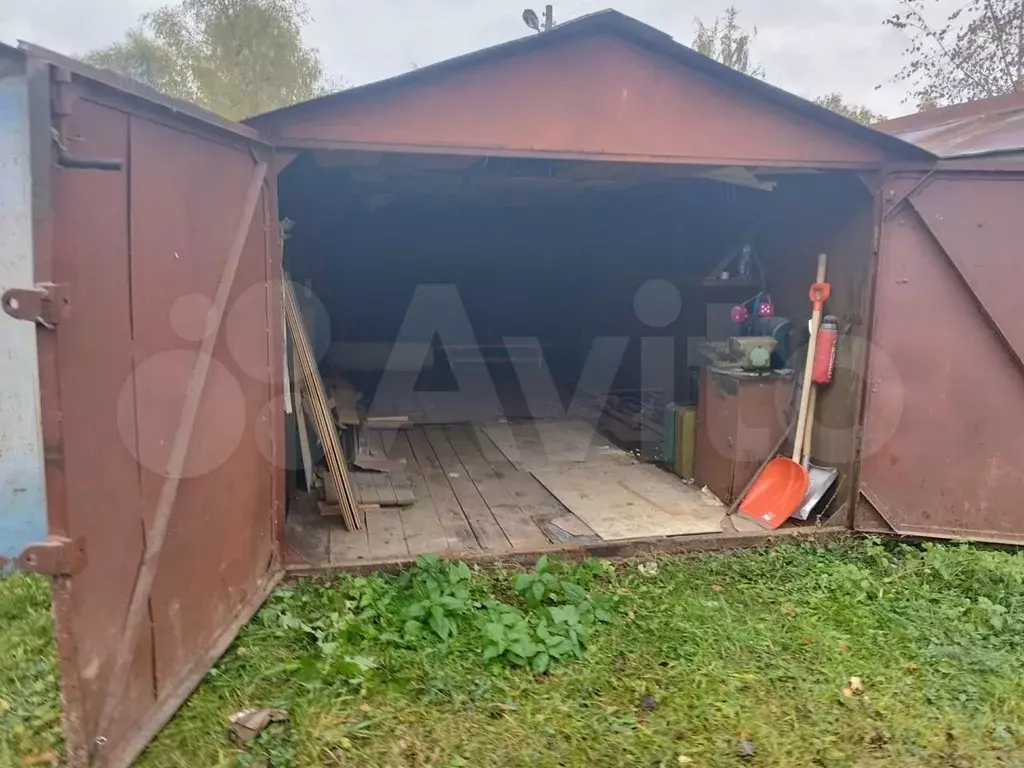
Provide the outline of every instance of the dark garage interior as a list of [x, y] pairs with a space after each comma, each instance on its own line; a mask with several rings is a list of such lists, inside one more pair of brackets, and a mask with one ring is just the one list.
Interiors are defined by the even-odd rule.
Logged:
[[[755, 412], [738, 417], [741, 429], [760, 430], [743, 457], [727, 457], [746, 466], [721, 481], [716, 455], [729, 452], [698, 438], [688, 491], [708, 486], [725, 508], [741, 490], [732, 475], [750, 474], [769, 452], [791, 417], [792, 368], [801, 368], [817, 253], [829, 253], [830, 312], [848, 326], [859, 321], [873, 233], [873, 197], [855, 173], [804, 169], [758, 169], [460, 156], [314, 151], [301, 153], [279, 177], [280, 216], [289, 221], [284, 265], [293, 281], [314, 296], [305, 310], [326, 379], [357, 393], [358, 419], [406, 417], [405, 429], [385, 432], [381, 453], [402, 452], [407, 472], [426, 461], [436, 465], [435, 481], [474, 481], [473, 501], [493, 512], [503, 534], [493, 546], [507, 551], [565, 542], [547, 523], [568, 511], [541, 486], [529, 488], [530, 504], [496, 481], [506, 473], [530, 474], [489, 445], [484, 425], [582, 419], [595, 423], [597, 439], [669, 468], [664, 429], [666, 407], [700, 407], [701, 369], [719, 363], [708, 347], [744, 333], [729, 314], [732, 308], [762, 296], [784, 320]], [[297, 546], [308, 562], [410, 556], [409, 510], [383, 509], [366, 517], [371, 531], [358, 531], [359, 551], [343, 547], [332, 556], [329, 526], [304, 504], [293, 502], [292, 529], [303, 519], [316, 529], [315, 544]], [[856, 422], [856, 367], [855, 350], [840, 343], [836, 379], [821, 395], [819, 406], [815, 461], [839, 468], [841, 486], [853, 447], [848, 428]], [[435, 529], [430, 549], [492, 548], [468, 514], [470, 532], [457, 541]], [[502, 525], [502, 513], [513, 506], [528, 534], [519, 542]], [[466, 506], [456, 487], [426, 493], [436, 510], [438, 495]], [[371, 522], [391, 515], [394, 529], [376, 542]], [[567, 540], [594, 541], [594, 532], [577, 525]], [[479, 460], [485, 490], [468, 466]], [[610, 400], [633, 417], [608, 412]], [[300, 470], [292, 484], [304, 488]], [[744, 246], [753, 254], [741, 265]]]

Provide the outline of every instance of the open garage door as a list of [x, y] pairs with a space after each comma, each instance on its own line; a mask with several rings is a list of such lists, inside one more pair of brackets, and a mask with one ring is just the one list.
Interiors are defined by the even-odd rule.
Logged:
[[209, 122], [136, 86], [130, 94], [71, 63], [28, 57], [31, 116], [36, 281], [5, 292], [3, 309], [27, 328], [35, 324], [38, 345], [49, 536], [20, 553], [21, 567], [51, 575], [69, 764], [73, 766], [128, 766], [189, 694], [270, 592], [279, 576], [283, 491], [283, 440], [281, 323], [275, 180], [268, 148], [239, 130]]
[[1021, 469], [1021, 437], [1024, 433], [1024, 301], [1024, 172], [941, 171], [891, 176], [886, 182], [867, 391], [860, 492], [855, 524], [859, 529], [996, 542], [1024, 543], [1024, 516], [1020, 512], [1020, 499], [1024, 497], [1024, 473]]

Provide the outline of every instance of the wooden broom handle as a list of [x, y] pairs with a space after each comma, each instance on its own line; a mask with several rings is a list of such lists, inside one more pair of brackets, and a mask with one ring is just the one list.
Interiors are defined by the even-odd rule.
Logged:
[[[792, 461], [799, 463], [801, 459], [806, 427], [807, 415], [811, 392], [813, 368], [818, 332], [820, 325], [822, 313], [821, 303], [816, 301], [811, 319], [810, 332], [804, 371], [800, 405], [795, 433]], [[827, 254], [821, 253], [818, 257], [816, 284], [825, 283], [827, 261]]]

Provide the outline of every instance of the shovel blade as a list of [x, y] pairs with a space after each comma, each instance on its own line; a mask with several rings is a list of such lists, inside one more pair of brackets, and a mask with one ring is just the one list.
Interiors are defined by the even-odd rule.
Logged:
[[804, 521], [808, 520], [821, 500], [832, 487], [838, 477], [838, 471], [833, 468], [826, 468], [810, 465], [808, 469], [809, 473], [809, 483], [807, 492], [799, 508], [792, 517], [798, 520]]
[[808, 472], [799, 464], [787, 458], [777, 457], [769, 463], [742, 501], [739, 507], [740, 513], [769, 529], [777, 529], [800, 508], [808, 491], [809, 481]]

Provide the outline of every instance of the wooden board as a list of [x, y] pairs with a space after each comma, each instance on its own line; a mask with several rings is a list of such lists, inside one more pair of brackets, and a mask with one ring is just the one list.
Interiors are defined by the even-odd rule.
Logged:
[[358, 471], [349, 473], [353, 481], [355, 495], [360, 504], [375, 504], [381, 506], [399, 506], [412, 504], [417, 500], [404, 470], [399, 470], [391, 473]]
[[[420, 471], [407, 436], [400, 433], [391, 449], [391, 456], [406, 463], [407, 470], [403, 475], [406, 479], [416, 499], [413, 503], [400, 509], [401, 517], [407, 545], [410, 555], [417, 555], [423, 553], [440, 553], [452, 548], [459, 549], [457, 539], [449, 542], [433, 499], [428, 490], [426, 480]], [[392, 482], [397, 488], [396, 479], [392, 477]]]
[[357, 454], [353, 460], [353, 464], [360, 469], [368, 471], [381, 472], [388, 473], [386, 472], [400, 471], [404, 468], [404, 464], [400, 461], [386, 456], [367, 454]]
[[304, 404], [302, 392], [302, 375], [297, 357], [293, 353], [292, 358], [293, 369], [292, 380], [294, 388], [294, 415], [296, 422], [299, 439], [300, 451], [306, 488], [307, 492], [312, 492], [314, 479], [314, 466], [306, 422], [306, 410]]
[[530, 548], [543, 546], [549, 543], [548, 539], [531, 517], [530, 513], [521, 506], [511, 492], [506, 475], [499, 475], [479, 450], [471, 427], [467, 425], [455, 425], [443, 428], [450, 443], [487, 506], [512, 546], [516, 548]]
[[366, 418], [364, 426], [368, 429], [405, 429], [412, 428], [413, 424], [408, 415], [396, 415], [394, 416], [374, 416]]
[[596, 534], [581, 520], [577, 518], [528, 471], [517, 469], [491, 440], [480, 425], [472, 428], [481, 453], [496, 473], [509, 488], [519, 506], [528, 513], [552, 542], [558, 541], [558, 532], [552, 533], [549, 522], [555, 518], [572, 517], [576, 522], [570, 526], [575, 530], [585, 530], [585, 535], [597, 539]]
[[590, 527], [574, 514], [568, 514], [552, 518], [549, 523], [570, 536], [579, 538], [586, 537], [592, 537], [596, 535]]
[[[360, 528], [355, 530], [346, 530], [335, 524], [330, 531], [330, 563], [348, 563], [369, 560], [371, 556], [369, 545], [368, 534], [365, 524]], [[356, 512], [362, 518], [366, 514], [361, 511]]]
[[631, 466], [583, 466], [564, 469], [532, 470], [532, 474], [567, 507], [603, 539], [610, 540], [720, 532], [726, 509], [719, 502], [666, 472], [649, 465], [636, 464]]
[[395, 508], [383, 508], [366, 512], [366, 526], [370, 552], [373, 557], [386, 558], [398, 557], [409, 554], [402, 522], [401, 511]]
[[380, 500], [377, 489], [373, 479], [375, 473], [363, 472], [355, 472], [349, 474], [353, 484], [353, 491], [356, 498], [360, 504], [379, 504]]
[[538, 421], [509, 424], [491, 424], [484, 427], [484, 432], [515, 467], [527, 470], [547, 468], [553, 464], [560, 465], [586, 464], [591, 465], [627, 465], [636, 463], [636, 459], [630, 454], [612, 445], [598, 433], [595, 426], [580, 420]]
[[285, 296], [285, 314], [287, 326], [302, 373], [303, 381], [318, 437], [323, 447], [330, 473], [338, 493], [344, 524], [349, 529], [359, 528], [360, 523], [356, 512], [357, 503], [352, 492], [342, 451], [333, 417], [329, 409], [323, 381], [315, 359], [290, 280], [286, 273], [282, 282]]
[[420, 429], [409, 433], [408, 440], [419, 470], [424, 480], [449, 544], [449, 549], [455, 551], [479, 551], [481, 546], [466, 518], [445, 473], [426, 436]]
[[333, 398], [337, 423], [342, 426], [354, 426], [360, 424], [360, 418], [358, 404], [358, 392], [346, 379], [336, 379], [331, 381], [330, 386], [331, 397]]
[[486, 550], [503, 550], [511, 548], [511, 544], [473, 482], [441, 427], [437, 426], [425, 427], [425, 434], [442, 468], [464, 514], [482, 548]]

